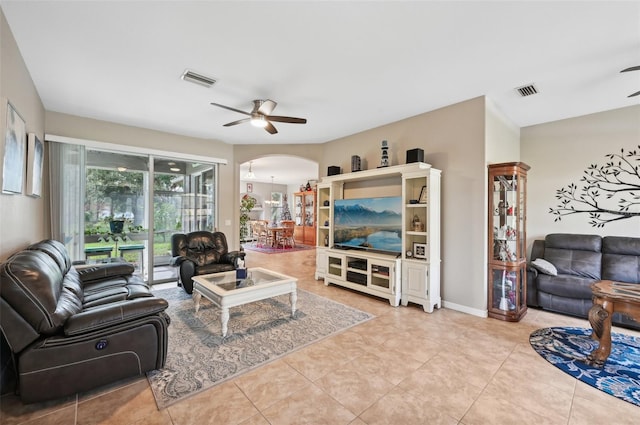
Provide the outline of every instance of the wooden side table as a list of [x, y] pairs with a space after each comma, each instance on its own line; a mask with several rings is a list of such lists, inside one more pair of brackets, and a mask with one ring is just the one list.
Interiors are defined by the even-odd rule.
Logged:
[[592, 338], [599, 340], [599, 346], [588, 355], [585, 362], [590, 365], [598, 367], [603, 367], [611, 351], [611, 322], [613, 313], [619, 313], [624, 314], [632, 318], [633, 320], [640, 321], [640, 284], [636, 284], [617, 282], [605, 280], [597, 282], [591, 285], [594, 306], [589, 310], [589, 321], [593, 330]]

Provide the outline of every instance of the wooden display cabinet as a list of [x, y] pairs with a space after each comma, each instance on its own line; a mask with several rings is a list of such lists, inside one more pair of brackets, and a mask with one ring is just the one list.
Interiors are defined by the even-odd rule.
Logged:
[[298, 192], [294, 193], [294, 219], [295, 223], [294, 234], [295, 243], [306, 245], [315, 246], [316, 242], [316, 193], [315, 189], [310, 191]]
[[488, 316], [507, 321], [518, 321], [527, 313], [526, 292], [526, 183], [529, 166], [521, 162], [505, 163], [488, 165], [489, 200], [488, 247], [489, 258], [488, 271]]

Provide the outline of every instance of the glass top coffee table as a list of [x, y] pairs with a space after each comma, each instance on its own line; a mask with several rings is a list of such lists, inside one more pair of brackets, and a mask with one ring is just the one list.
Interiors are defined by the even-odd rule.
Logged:
[[221, 308], [222, 336], [226, 337], [228, 329], [229, 308], [285, 294], [290, 294], [291, 310], [292, 318], [296, 312], [297, 290], [297, 279], [292, 277], [262, 268], [248, 268], [246, 279], [237, 279], [234, 271], [197, 276], [193, 277], [194, 284], [193, 295], [196, 314], [199, 309], [200, 301], [203, 296], [213, 302], [217, 307]]

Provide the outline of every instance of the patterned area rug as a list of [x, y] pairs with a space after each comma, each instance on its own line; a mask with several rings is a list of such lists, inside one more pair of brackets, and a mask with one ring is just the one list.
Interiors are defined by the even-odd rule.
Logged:
[[146, 373], [159, 409], [163, 409], [184, 398], [202, 391], [315, 342], [373, 318], [374, 316], [309, 292], [298, 289], [297, 310], [293, 319], [290, 312], [289, 294], [237, 307], [230, 308], [229, 330], [226, 338], [221, 337], [220, 310], [203, 297], [197, 318], [194, 314], [194, 305], [191, 297], [180, 288], [157, 290], [155, 294], [170, 301], [167, 312], [171, 318], [169, 329], [168, 353], [165, 369]]
[[270, 254], [287, 253], [308, 250], [315, 248], [313, 246], [301, 245], [297, 245], [294, 247], [280, 248], [260, 247], [256, 246], [252, 243], [244, 243], [243, 247], [245, 251], [252, 251]]
[[593, 387], [633, 404], [640, 406], [640, 338], [612, 332], [612, 351], [602, 370], [598, 368], [587, 365], [584, 361], [589, 353], [598, 347], [598, 341], [591, 338], [591, 329], [568, 327], [541, 328], [530, 334], [530, 343], [535, 350], [550, 363], [572, 376]]

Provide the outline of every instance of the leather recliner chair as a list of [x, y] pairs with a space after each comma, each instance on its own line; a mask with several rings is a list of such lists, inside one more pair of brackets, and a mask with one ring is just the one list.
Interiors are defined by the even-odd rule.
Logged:
[[179, 281], [185, 291], [190, 295], [193, 290], [193, 276], [216, 273], [235, 270], [238, 266], [238, 261], [245, 258], [245, 251], [233, 251], [229, 252], [226, 237], [223, 232], [196, 231], [186, 234], [177, 233], [172, 235], [172, 257], [171, 264], [179, 268]]
[[96, 266], [73, 267], [64, 245], [55, 240], [44, 240], [12, 255], [0, 267], [0, 328], [10, 348], [18, 383], [17, 391], [24, 404], [67, 396], [163, 367], [166, 360], [169, 318], [164, 311], [168, 306], [167, 301], [152, 294], [149, 287], [138, 276], [133, 275], [134, 267], [127, 263], [115, 263]]

